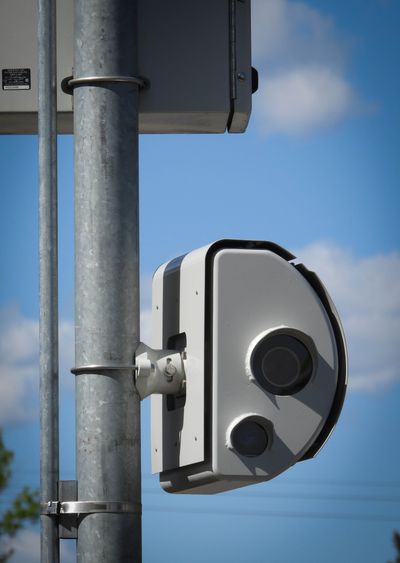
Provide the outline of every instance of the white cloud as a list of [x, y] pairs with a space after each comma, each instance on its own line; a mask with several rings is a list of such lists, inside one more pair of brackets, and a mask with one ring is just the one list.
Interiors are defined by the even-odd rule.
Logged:
[[[9, 306], [0, 309], [0, 426], [28, 421], [38, 417], [39, 385], [39, 321], [25, 318], [15, 306]], [[72, 393], [74, 389], [74, 377], [69, 371], [74, 365], [74, 324], [66, 319], [59, 322], [59, 372], [61, 393], [67, 392]], [[146, 279], [143, 285], [146, 305], [141, 311], [141, 339], [146, 343], [150, 342], [151, 311], [147, 305], [150, 281]]]
[[152, 275], [142, 275], [140, 282], [141, 307], [140, 320], [140, 340], [151, 347], [151, 306], [152, 284]]
[[140, 320], [140, 337], [141, 341], [150, 346], [151, 346], [151, 309], [146, 309], [141, 311]]
[[[40, 536], [39, 532], [28, 529], [20, 531], [15, 538], [8, 543], [8, 546], [14, 548], [14, 554], [10, 560], [10, 563], [40, 563]], [[66, 542], [62, 541], [60, 547], [61, 555], [60, 560], [64, 563], [72, 563], [76, 561], [74, 543], [70, 541]]]
[[267, 133], [302, 134], [337, 122], [363, 105], [345, 75], [346, 52], [348, 40], [338, 34], [332, 19], [301, 2], [291, 2], [287, 0], [252, 0], [252, 15], [253, 57], [260, 74], [260, 87], [253, 99], [255, 116], [261, 129]]
[[319, 12], [302, 2], [283, 0], [252, 0], [252, 45], [253, 57], [258, 64], [267, 61], [269, 65], [300, 65], [310, 61], [327, 63], [331, 66], [339, 67], [343, 65], [345, 57], [344, 42], [348, 43], [343, 36], [339, 38], [333, 20], [328, 16]]
[[140, 280], [140, 293], [141, 309], [151, 309], [152, 285], [152, 275], [146, 274], [142, 274]]
[[35, 392], [35, 383], [38, 379], [37, 353], [38, 347], [38, 323], [19, 314], [16, 308], [9, 307], [0, 311], [0, 425], [11, 422], [24, 421], [34, 416], [37, 399], [37, 392]]
[[314, 129], [331, 125], [346, 115], [355, 104], [354, 94], [348, 83], [340, 76], [328, 68], [315, 66], [298, 68], [279, 74], [260, 82], [260, 90], [263, 96], [255, 102], [255, 107], [259, 117], [262, 121], [262, 128], [269, 133], [278, 132], [292, 134], [302, 134]]
[[399, 345], [400, 321], [400, 254], [396, 253], [384, 255], [378, 255], [365, 258], [356, 258], [348, 252], [333, 245], [319, 243], [300, 250], [297, 254], [307, 267], [316, 271], [331, 295], [337, 307], [343, 323], [349, 351], [349, 385], [355, 391], [373, 391], [386, 388], [392, 383], [400, 381], [400, 349]]
[[59, 324], [59, 356], [60, 374], [59, 374], [61, 386], [71, 391], [74, 389], [74, 377], [69, 370], [74, 366], [74, 325], [71, 321], [63, 320]]
[[[11, 306], [0, 309], [0, 426], [7, 424], [28, 421], [38, 416], [39, 372], [39, 324], [37, 320], [28, 319], [21, 314], [17, 307]], [[73, 376], [68, 372], [73, 363], [73, 326], [71, 322], [62, 320], [59, 325], [60, 357], [60, 381], [63, 389], [71, 390], [73, 386]]]

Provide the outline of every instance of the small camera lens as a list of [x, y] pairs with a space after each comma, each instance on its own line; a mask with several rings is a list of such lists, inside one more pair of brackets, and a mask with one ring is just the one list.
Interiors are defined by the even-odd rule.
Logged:
[[313, 370], [313, 361], [310, 352], [303, 342], [296, 338], [288, 334], [279, 333], [265, 336], [256, 346], [252, 353], [251, 362], [251, 370], [258, 383], [267, 391], [277, 395], [291, 395], [298, 392], [308, 383], [311, 378]]
[[265, 428], [253, 420], [247, 420], [245, 419], [237, 424], [232, 431], [231, 436], [231, 440], [232, 446], [240, 455], [248, 457], [253, 457], [261, 455], [267, 447], [268, 443], [268, 437]]

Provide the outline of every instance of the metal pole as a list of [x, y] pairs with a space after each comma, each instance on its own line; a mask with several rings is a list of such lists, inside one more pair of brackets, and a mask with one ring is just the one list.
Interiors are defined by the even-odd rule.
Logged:
[[[76, 367], [93, 364], [113, 366], [132, 364], [139, 337], [139, 260], [138, 237], [138, 88], [135, 84], [112, 82], [104, 82], [75, 86], [74, 94], [75, 172], [75, 261]], [[118, 501], [137, 507], [137, 513], [95, 513], [81, 517], [78, 530], [77, 559], [79, 563], [141, 562], [141, 523], [140, 400], [135, 388], [132, 371], [123, 369], [76, 375], [77, 472], [78, 499], [82, 501]], [[136, 32], [137, 20], [135, 0], [75, 0], [75, 51], [74, 68], [75, 78], [95, 77], [136, 76]]]
[[[38, 120], [39, 154], [39, 243], [40, 327], [39, 331], [40, 349], [40, 414], [41, 448], [40, 478], [41, 484], [41, 503], [58, 499], [59, 460], [59, 425], [58, 404], [59, 400], [58, 379], [58, 283], [57, 264], [58, 260], [57, 243], [57, 159], [56, 98], [56, 15], [55, 0], [38, 0]], [[59, 541], [57, 520], [49, 516], [41, 515], [41, 563], [59, 563]]]

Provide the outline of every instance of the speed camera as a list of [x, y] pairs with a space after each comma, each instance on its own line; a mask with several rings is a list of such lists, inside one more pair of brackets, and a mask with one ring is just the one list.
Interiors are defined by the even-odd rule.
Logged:
[[332, 301], [317, 275], [295, 260], [294, 256], [274, 243], [266, 242], [223, 240], [170, 261], [159, 268], [153, 277], [152, 347], [179, 350], [185, 370], [185, 386], [178, 395], [152, 395], [152, 471], [159, 473], [161, 485], [166, 491], [180, 493], [215, 493], [272, 479], [299, 461], [314, 457], [328, 438], [340, 414], [346, 387], [346, 349], [341, 325]]

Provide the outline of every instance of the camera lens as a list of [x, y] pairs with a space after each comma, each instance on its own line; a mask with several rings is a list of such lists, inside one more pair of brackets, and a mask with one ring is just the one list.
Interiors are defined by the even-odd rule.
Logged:
[[232, 431], [231, 436], [231, 440], [232, 446], [240, 455], [248, 457], [253, 457], [261, 455], [267, 447], [268, 443], [268, 437], [265, 428], [253, 420], [247, 420], [245, 419], [237, 424]]
[[268, 392], [278, 395], [291, 395], [301, 390], [309, 381], [312, 375], [313, 369], [313, 361], [310, 352], [303, 342], [296, 338], [290, 335], [281, 333], [268, 335], [261, 340], [256, 346], [251, 357], [251, 370], [258, 383]]

